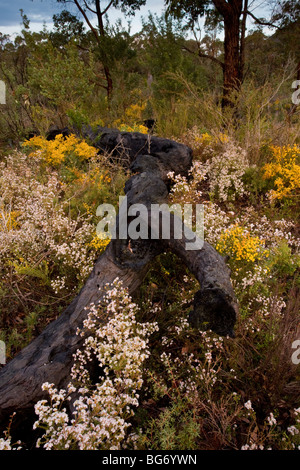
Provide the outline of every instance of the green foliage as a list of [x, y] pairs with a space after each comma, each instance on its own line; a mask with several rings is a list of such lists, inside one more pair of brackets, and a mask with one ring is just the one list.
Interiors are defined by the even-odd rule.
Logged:
[[269, 260], [270, 264], [270, 268], [278, 280], [279, 279], [284, 279], [288, 277], [292, 277], [300, 267], [300, 253], [293, 254], [291, 249], [286, 240], [281, 240], [278, 244], [274, 250]]
[[182, 84], [174, 82], [168, 82], [168, 78], [163, 75], [172, 72], [180, 72], [193, 83], [200, 85], [207, 85], [205, 78], [205, 71], [202, 65], [197, 64], [197, 59], [191, 55], [182, 52], [185, 42], [185, 36], [182, 22], [178, 19], [176, 22], [169, 17], [163, 16], [159, 17], [155, 14], [149, 14], [147, 21], [143, 25], [142, 36], [144, 39], [142, 60], [145, 68], [151, 64], [151, 73], [155, 81], [155, 91], [161, 95], [167, 91], [169, 93], [178, 92], [184, 88]]
[[[83, 107], [82, 111], [87, 110], [92, 105], [91, 96], [94, 92], [94, 87], [92, 83], [94, 79], [93, 68], [93, 60], [91, 55], [86, 55], [87, 65], [83, 62], [79, 55], [78, 50], [75, 44], [69, 43], [63, 51], [58, 50], [53, 47], [51, 43], [46, 43], [46, 45], [42, 46], [35, 56], [29, 60], [29, 72], [30, 74], [29, 85], [45, 99], [50, 109], [61, 118], [62, 124], [66, 123], [65, 118], [68, 111], [79, 107]], [[39, 104], [34, 108], [39, 115], [44, 111]], [[42, 60], [46, 55], [47, 61]]]
[[166, 408], [160, 415], [158, 419], [152, 421], [148, 424], [147, 431], [141, 439], [141, 445], [147, 449], [156, 450], [164, 449], [165, 450], [198, 450], [198, 440], [201, 434], [201, 424], [197, 422], [197, 418], [191, 409], [190, 404], [179, 398], [178, 400], [174, 400], [170, 406]]
[[46, 285], [50, 285], [49, 272], [48, 265], [46, 261], [44, 261], [39, 265], [41, 266], [31, 266], [26, 262], [22, 264], [15, 262], [14, 261], [13, 266], [17, 275], [26, 276], [39, 279], [42, 283]]
[[193, 1], [195, 0], [182, 0], [178, 1], [172, 0], [166, 0], [166, 4], [168, 5], [169, 11], [177, 16], [182, 17], [186, 14], [190, 16], [192, 21], [197, 21], [198, 16], [202, 16], [208, 11], [211, 6], [212, 2], [209, 0]]
[[78, 20], [78, 18], [67, 10], [63, 10], [61, 13], [53, 15], [54, 31], [49, 33], [50, 38], [54, 46], [65, 46], [69, 42], [73, 40], [78, 41], [82, 40], [84, 35], [84, 26], [82, 21]]
[[243, 177], [243, 181], [245, 185], [246, 190], [249, 192], [251, 200], [255, 203], [261, 199], [271, 188], [271, 184], [264, 177], [263, 179], [263, 174], [261, 170], [258, 166], [252, 166], [247, 169]]

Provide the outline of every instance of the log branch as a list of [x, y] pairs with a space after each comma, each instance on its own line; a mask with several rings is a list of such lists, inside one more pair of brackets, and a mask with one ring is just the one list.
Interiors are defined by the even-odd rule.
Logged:
[[[103, 298], [106, 284], [111, 283], [118, 277], [128, 289], [129, 294], [133, 294], [142, 283], [152, 260], [163, 251], [170, 250], [180, 257], [201, 284], [194, 300], [194, 309], [190, 315], [190, 321], [196, 327], [207, 321], [210, 328], [222, 335], [232, 335], [237, 313], [237, 305], [230, 279], [230, 272], [223, 257], [218, 254], [215, 249], [205, 242], [201, 250], [187, 251], [185, 247], [185, 239], [178, 240], [171, 236], [169, 240], [129, 240], [114, 239], [110, 242], [106, 250], [97, 260], [92, 272], [80, 292], [67, 309], [38, 336], [0, 371], [0, 429], [5, 429], [13, 412], [17, 412], [11, 430], [17, 430], [17, 437], [23, 434], [23, 438], [31, 431], [34, 420], [34, 404], [45, 396], [40, 387], [45, 382], [53, 383], [58, 387], [65, 387], [68, 383], [74, 354], [82, 345], [84, 339], [75, 333], [81, 326], [88, 313], [88, 308], [92, 303], [97, 304]], [[101, 151], [107, 152], [113, 157], [122, 158], [126, 162], [130, 161], [132, 175], [125, 185], [128, 207], [136, 203], [143, 203], [148, 209], [153, 204], [160, 204], [168, 202], [169, 188], [168, 172], [172, 171], [177, 175], [187, 176], [192, 163], [192, 152], [187, 146], [169, 140], [137, 133], [122, 133], [116, 130], [85, 127], [81, 133]], [[151, 230], [151, 219], [147, 220]], [[117, 216], [117, 227], [120, 222]]]

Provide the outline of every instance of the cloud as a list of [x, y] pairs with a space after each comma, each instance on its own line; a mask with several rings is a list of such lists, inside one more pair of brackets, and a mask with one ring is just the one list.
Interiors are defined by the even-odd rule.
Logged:
[[41, 24], [51, 22], [54, 14], [62, 9], [61, 5], [54, 1], [30, 0], [0, 0], [0, 29], [3, 33], [3, 28], [10, 29], [14, 28], [19, 30], [22, 22], [20, 9], [22, 9], [32, 24], [37, 23]]
[[[66, 6], [54, 0], [0, 0], [0, 32], [7, 34], [11, 34], [16, 32], [20, 32], [22, 21], [20, 11], [21, 8], [30, 21], [31, 30], [38, 31], [42, 29], [45, 22], [50, 29], [52, 26], [52, 19], [54, 14], [59, 12], [66, 8], [74, 14], [78, 12], [77, 8], [69, 3]], [[147, 17], [149, 11], [159, 13], [163, 10], [164, 0], [148, 0], [145, 6], [140, 9], [142, 10], [136, 12], [136, 17], [131, 18], [132, 26], [132, 30], [137, 31], [141, 29], [141, 23], [140, 16]], [[113, 23], [117, 18], [121, 18], [126, 25], [126, 20], [120, 11], [116, 10], [115, 11], [111, 10], [109, 17]]]

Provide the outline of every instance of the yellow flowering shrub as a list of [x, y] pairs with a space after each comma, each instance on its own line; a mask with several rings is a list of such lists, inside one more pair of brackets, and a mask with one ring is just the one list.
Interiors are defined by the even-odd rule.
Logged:
[[212, 152], [216, 150], [220, 151], [220, 146], [230, 143], [230, 139], [228, 135], [224, 133], [217, 133], [211, 134], [207, 132], [196, 126], [195, 126], [190, 129], [182, 136], [181, 141], [185, 144], [192, 148], [194, 156], [201, 156], [199, 157], [208, 156]]
[[101, 252], [105, 250], [110, 241], [110, 239], [108, 238], [101, 238], [96, 234], [89, 243], [88, 246], [97, 252]]
[[131, 105], [127, 107], [122, 118], [114, 121], [113, 125], [117, 128], [122, 132], [139, 132], [144, 134], [148, 134], [148, 128], [140, 123], [143, 119], [143, 113], [146, 107], [147, 103], [142, 101], [140, 104], [136, 103]]
[[213, 138], [210, 134], [206, 133], [203, 133], [199, 135], [195, 134], [194, 139], [195, 143], [198, 144], [202, 145], [204, 144], [208, 144], [212, 143], [213, 139]]
[[293, 147], [289, 146], [277, 147], [279, 146], [272, 146], [271, 149], [274, 160], [263, 167], [264, 173], [264, 179], [274, 179], [274, 183], [275, 189], [271, 189], [270, 196], [272, 200], [281, 200], [285, 198], [293, 198], [299, 195], [300, 183], [300, 146], [294, 145]]
[[229, 138], [227, 134], [223, 133], [219, 133], [216, 137], [215, 140], [216, 142], [219, 141], [224, 144], [224, 143], [228, 143], [229, 142]]
[[111, 178], [108, 172], [101, 170], [98, 166], [90, 169], [89, 173], [82, 171], [75, 167], [73, 167], [71, 171], [72, 171], [73, 178], [77, 183], [81, 184], [98, 185], [102, 183], [109, 183], [111, 182]]
[[233, 261], [245, 263], [253, 263], [261, 260], [269, 254], [268, 250], [264, 249], [264, 242], [260, 238], [253, 236], [245, 229], [237, 224], [230, 227], [222, 233], [216, 246], [218, 252], [223, 255], [229, 255], [233, 260]]
[[189, 145], [192, 149], [195, 155], [197, 155], [197, 151], [200, 151], [200, 155], [202, 153], [203, 149], [212, 144], [214, 140], [214, 137], [210, 134], [206, 132], [203, 132], [196, 126], [193, 127], [186, 132], [182, 138], [182, 143]]
[[220, 133], [215, 136], [211, 135], [206, 132], [199, 135], [195, 134], [195, 142], [200, 144], [203, 145], [203, 144], [206, 145], [221, 142], [221, 143], [225, 143], [229, 142], [229, 138], [226, 134], [222, 133]]
[[148, 132], [148, 128], [145, 126], [138, 124], [134, 124], [131, 126], [120, 122], [120, 120], [116, 120], [114, 124], [121, 132], [139, 132], [145, 134], [149, 133]]
[[146, 103], [141, 103], [143, 104], [133, 104], [128, 107], [125, 112], [125, 116], [127, 117], [129, 121], [135, 121], [140, 120], [142, 119], [143, 111], [144, 111], [146, 107]]
[[45, 138], [41, 136], [36, 136], [26, 141], [21, 145], [33, 150], [28, 156], [42, 160], [43, 160], [48, 164], [54, 166], [58, 166], [66, 161], [68, 156], [72, 155], [80, 161], [88, 160], [97, 154], [97, 149], [89, 145], [72, 134], [72, 135], [65, 137], [61, 134], [56, 136], [54, 140], [49, 141]]

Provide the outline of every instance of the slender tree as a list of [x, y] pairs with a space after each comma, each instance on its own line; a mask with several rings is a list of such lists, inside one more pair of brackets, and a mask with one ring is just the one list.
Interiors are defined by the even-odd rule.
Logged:
[[106, 37], [107, 35], [105, 25], [105, 18], [110, 8], [116, 8], [121, 10], [125, 15], [134, 15], [139, 8], [146, 3], [146, 0], [108, 0], [104, 1], [98, 0], [56, 0], [60, 3], [75, 5], [78, 11], [84, 19], [86, 24], [92, 33], [96, 41], [104, 71], [106, 83], [105, 87], [106, 89], [108, 98], [110, 99], [113, 89], [113, 82], [109, 64], [110, 62], [106, 51], [105, 44]]

